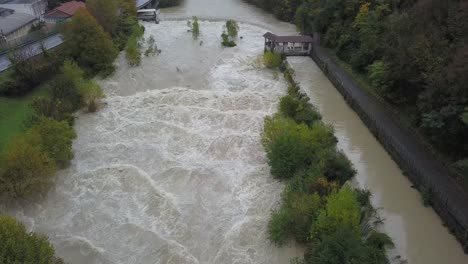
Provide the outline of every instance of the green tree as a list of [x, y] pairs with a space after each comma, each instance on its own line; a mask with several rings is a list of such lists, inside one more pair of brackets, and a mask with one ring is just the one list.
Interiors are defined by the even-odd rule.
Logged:
[[79, 93], [79, 89], [80, 85], [85, 81], [84, 77], [85, 73], [75, 62], [70, 60], [66, 60], [60, 70], [60, 72], [49, 84], [49, 88], [52, 99], [64, 102], [69, 102], [75, 110], [80, 107], [82, 103], [82, 99]]
[[117, 51], [113, 44], [109, 34], [105, 32], [90, 13], [86, 9], [81, 9], [76, 12], [71, 21], [65, 25], [62, 31], [64, 38], [64, 49], [68, 54], [72, 58], [89, 74], [97, 74], [95, 73], [108, 74], [114, 70], [113, 62], [117, 55]]
[[23, 224], [17, 222], [14, 218], [7, 216], [0, 216], [0, 239], [1, 243], [0, 252], [0, 262], [4, 264], [52, 264], [61, 264], [64, 262], [54, 256], [55, 252], [47, 237], [36, 233], [29, 233]]
[[87, 10], [92, 14], [105, 31], [111, 35], [114, 35], [116, 32], [118, 20], [119, 10], [119, 0], [86, 0], [86, 6]]
[[39, 135], [27, 134], [19, 137], [12, 141], [6, 148], [3, 155], [3, 169], [0, 173], [0, 186], [2, 193], [12, 198], [19, 197], [29, 197], [46, 190], [49, 185], [51, 177], [55, 174], [55, 162], [40, 148], [41, 140]]
[[73, 157], [72, 146], [72, 141], [76, 138], [76, 134], [71, 126], [65, 121], [57, 121], [52, 119], [44, 118], [28, 130], [28, 138], [32, 138], [36, 136], [40, 137], [39, 143], [42, 150], [46, 153], [49, 158], [53, 159], [58, 166], [62, 167], [66, 166]]

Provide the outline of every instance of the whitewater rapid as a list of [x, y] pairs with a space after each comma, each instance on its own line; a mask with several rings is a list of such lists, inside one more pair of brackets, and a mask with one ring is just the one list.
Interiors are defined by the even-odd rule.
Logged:
[[293, 244], [280, 249], [268, 242], [266, 231], [270, 211], [278, 205], [283, 185], [271, 177], [260, 140], [264, 117], [275, 112], [279, 97], [286, 92], [286, 82], [275, 73], [258, 65], [258, 56], [263, 53], [263, 28], [241, 23], [237, 47], [231, 49], [221, 48], [220, 41], [223, 22], [202, 22], [200, 26], [202, 34], [198, 40], [193, 40], [185, 21], [174, 22], [166, 21], [158, 25], [145, 23], [145, 37], [154, 36], [161, 54], [157, 56], [144, 57], [141, 67], [128, 68], [122, 55], [118, 61], [118, 70], [114, 76], [100, 82], [107, 96], [103, 101], [103, 107], [95, 114], [79, 114], [75, 126], [78, 137], [73, 144], [75, 155], [70, 168], [59, 173], [55, 186], [45, 200], [23, 208], [15, 214], [33, 230], [48, 234], [59, 255], [69, 263], [143, 264], [148, 263], [288, 263], [291, 257], [301, 255], [301, 250]]

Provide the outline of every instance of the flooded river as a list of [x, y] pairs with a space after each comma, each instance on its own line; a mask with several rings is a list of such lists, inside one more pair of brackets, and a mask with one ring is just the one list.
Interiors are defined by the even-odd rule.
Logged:
[[[286, 94], [286, 82], [277, 74], [261, 67], [256, 59], [263, 53], [263, 33], [268, 30], [278, 33], [294, 32], [294, 26], [276, 20], [270, 15], [239, 0], [186, 0], [182, 6], [161, 11], [165, 20], [160, 25], [145, 23], [145, 38], [153, 35], [162, 54], [143, 58], [141, 67], [128, 68], [122, 55], [117, 61], [118, 69], [115, 75], [100, 82], [106, 94], [103, 108], [95, 114], [79, 114], [75, 126], [79, 138], [74, 143], [75, 157], [70, 167], [59, 173], [55, 186], [45, 200], [14, 210], [13, 214], [33, 230], [46, 233], [57, 249], [57, 254], [71, 264], [222, 263], [289, 263], [289, 258], [302, 255], [303, 249], [292, 243], [282, 248], [277, 248], [266, 239], [266, 227], [271, 210], [278, 205], [283, 185], [272, 178], [260, 142], [260, 136], [264, 116], [274, 113], [280, 96]], [[357, 183], [372, 190], [374, 206], [383, 208], [380, 213], [386, 219], [385, 230], [395, 240], [396, 248], [391, 254], [400, 254], [412, 264], [468, 263], [468, 258], [431, 209], [424, 208], [417, 193], [391, 159], [312, 61], [307, 58], [293, 58], [289, 60], [296, 69], [298, 80], [322, 113], [325, 120], [335, 126], [340, 148], [350, 157], [358, 171]], [[196, 15], [203, 19], [219, 20], [233, 18], [241, 22], [237, 48], [223, 49], [219, 42], [224, 23], [203, 21], [200, 25], [201, 34], [198, 40], [193, 40], [183, 19]]]

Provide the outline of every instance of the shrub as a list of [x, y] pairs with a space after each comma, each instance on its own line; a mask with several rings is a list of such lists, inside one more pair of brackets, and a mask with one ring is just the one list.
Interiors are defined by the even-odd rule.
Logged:
[[31, 124], [32, 125], [38, 121], [43, 118], [51, 118], [60, 121], [64, 120], [68, 122], [68, 124], [72, 125], [74, 119], [71, 113], [73, 112], [73, 107], [70, 102], [58, 100], [54, 100], [48, 97], [39, 96], [32, 99], [31, 108], [33, 109], [33, 113], [32, 117]]
[[238, 36], [239, 27], [236, 21], [232, 20], [228, 20], [229, 21], [226, 21], [226, 25], [227, 34], [230, 36], [228, 37], [234, 38]]
[[315, 108], [305, 100], [298, 100], [295, 96], [287, 95], [280, 99], [279, 110], [285, 117], [291, 118], [298, 123], [303, 123], [310, 126], [316, 121], [321, 119], [321, 116]]
[[70, 103], [74, 109], [80, 108], [82, 99], [79, 93], [79, 88], [84, 80], [84, 72], [74, 61], [66, 60], [61, 68], [61, 72], [48, 85], [52, 99]]
[[138, 24], [134, 26], [132, 34], [129, 39], [126, 47], [125, 50], [126, 57], [129, 65], [132, 66], [136, 66], [140, 65], [141, 61], [141, 52], [139, 43], [139, 40], [144, 33], [144, 27], [140, 26]]
[[358, 234], [360, 226], [360, 206], [355, 193], [349, 186], [344, 186], [340, 191], [332, 194], [327, 198], [327, 202], [325, 208], [321, 210], [316, 222], [311, 231], [311, 235], [313, 239], [321, 239], [334, 233], [341, 227], [346, 227], [352, 230]]
[[273, 242], [279, 246], [283, 245], [288, 239], [289, 233], [288, 227], [290, 224], [289, 222], [291, 217], [288, 211], [283, 208], [277, 211], [272, 213], [271, 218], [268, 224], [268, 236], [269, 240]]
[[198, 18], [199, 17], [194, 16], [193, 19], [193, 21], [188, 21], [188, 26], [189, 26], [192, 33], [193, 39], [197, 39], [200, 33]]
[[98, 106], [98, 101], [104, 96], [103, 92], [101, 88], [95, 81], [91, 80], [87, 80], [79, 87], [79, 92], [81, 96], [83, 102], [87, 107], [88, 112], [94, 112], [97, 110]]
[[352, 164], [343, 152], [335, 152], [334, 153], [327, 162], [325, 170], [325, 175], [329, 181], [337, 181], [341, 185], [355, 176], [356, 172]]
[[62, 167], [68, 164], [69, 161], [73, 158], [72, 145], [72, 141], [76, 138], [76, 134], [71, 126], [65, 121], [58, 121], [51, 119], [45, 118], [41, 120], [27, 131], [28, 138], [32, 138], [36, 135], [40, 137], [39, 144], [42, 150], [46, 153], [48, 157], [54, 160], [56, 164]]
[[230, 38], [228, 34], [227, 35], [225, 31], [221, 34], [222, 41], [222, 45], [226, 47], [232, 47], [236, 46], [236, 43], [232, 40]]
[[55, 171], [55, 164], [40, 147], [41, 143], [39, 135], [27, 134], [19, 137], [14, 140], [8, 145], [4, 151], [4, 163], [3, 170], [0, 174], [0, 186], [2, 193], [10, 197], [28, 197], [42, 191], [46, 190]]
[[55, 251], [53, 247], [45, 236], [39, 234], [27, 232], [25, 226], [17, 222], [14, 218], [7, 216], [0, 216], [0, 241], [2, 241], [0, 249], [0, 262], [6, 264], [26, 263], [49, 264], [57, 264], [64, 262], [54, 256]]
[[297, 172], [306, 170], [313, 162], [320, 163], [324, 153], [334, 147], [336, 140], [333, 135], [331, 127], [319, 123], [315, 124], [311, 127], [301, 124], [297, 124], [292, 120], [286, 119], [279, 116], [265, 119], [264, 130], [262, 137], [262, 142], [266, 151], [268, 160], [271, 167], [271, 172], [273, 176], [280, 178], [291, 178]]
[[274, 69], [281, 65], [282, 61], [282, 59], [281, 54], [274, 53], [269, 51], [266, 51], [263, 56], [263, 57], [264, 64], [267, 68]]
[[325, 236], [313, 246], [311, 257], [306, 255], [306, 263], [315, 264], [324, 264], [365, 263], [374, 263], [366, 261], [366, 248], [358, 233], [352, 228], [348, 226], [337, 226], [336, 230]]
[[382, 61], [375, 61], [374, 63], [368, 66], [368, 77], [372, 86], [382, 95], [384, 96], [388, 96], [387, 92], [389, 88], [393, 86], [393, 85], [390, 80], [389, 71], [388, 66]]

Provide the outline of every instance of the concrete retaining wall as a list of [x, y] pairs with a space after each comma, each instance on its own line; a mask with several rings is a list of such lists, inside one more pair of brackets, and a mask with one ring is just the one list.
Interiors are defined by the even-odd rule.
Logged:
[[460, 185], [426, 148], [419, 141], [410, 131], [406, 129], [388, 109], [374, 97], [368, 94], [356, 84], [348, 74], [329, 58], [318, 45], [315, 45], [311, 55], [313, 59], [343, 96], [347, 102], [358, 114], [370, 130], [386, 149], [413, 183], [421, 189], [423, 187], [432, 191], [432, 205], [445, 224], [461, 243], [465, 252], [468, 253], [468, 195]]

